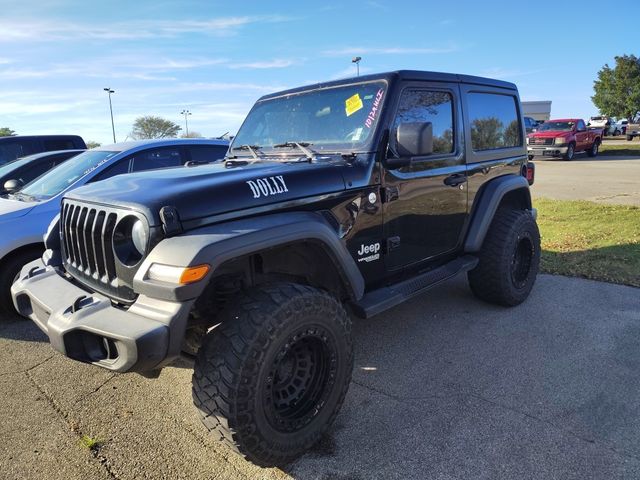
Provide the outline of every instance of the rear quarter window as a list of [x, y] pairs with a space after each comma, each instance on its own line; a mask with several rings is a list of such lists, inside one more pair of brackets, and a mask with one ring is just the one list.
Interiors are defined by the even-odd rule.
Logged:
[[470, 92], [467, 99], [469, 122], [473, 151], [480, 151], [523, 146], [520, 120], [517, 107], [517, 99], [511, 95], [491, 93]]

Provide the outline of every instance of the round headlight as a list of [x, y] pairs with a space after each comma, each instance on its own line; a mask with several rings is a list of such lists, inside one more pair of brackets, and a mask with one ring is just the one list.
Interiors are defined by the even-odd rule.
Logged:
[[138, 219], [133, 225], [131, 233], [131, 238], [134, 246], [138, 252], [142, 255], [146, 252], [147, 244], [147, 231], [142, 221]]
[[120, 220], [116, 226], [113, 235], [113, 249], [116, 256], [121, 264], [131, 267], [137, 265], [141, 260], [146, 252], [148, 237], [147, 230], [144, 223], [138, 218], [134, 216], [127, 216]]

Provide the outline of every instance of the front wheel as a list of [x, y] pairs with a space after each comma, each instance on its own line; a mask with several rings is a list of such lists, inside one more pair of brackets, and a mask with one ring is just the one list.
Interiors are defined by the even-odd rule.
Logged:
[[563, 159], [565, 160], [569, 160], [569, 161], [573, 159], [575, 154], [575, 145], [571, 143], [567, 148], [567, 152], [563, 155]]
[[283, 465], [301, 455], [318, 441], [337, 415], [349, 386], [353, 365], [353, 351], [350, 320], [340, 302], [322, 290], [297, 284], [281, 283], [253, 289], [245, 293], [217, 318], [222, 324], [207, 334], [197, 356], [193, 377], [193, 399], [205, 426], [235, 451], [259, 466]]
[[633, 136], [631, 135], [626, 135], [626, 139], [627, 141], [631, 141], [633, 140]]
[[599, 148], [600, 144], [598, 141], [594, 141], [591, 148], [588, 151], [588, 155], [591, 157], [595, 157], [597, 156], [599, 152]]
[[538, 227], [531, 213], [527, 211], [500, 208], [495, 215], [480, 252], [478, 266], [468, 273], [468, 279], [472, 292], [479, 298], [488, 302], [508, 306], [514, 306], [523, 302], [528, 296], [535, 282], [539, 267], [540, 257], [540, 237]]

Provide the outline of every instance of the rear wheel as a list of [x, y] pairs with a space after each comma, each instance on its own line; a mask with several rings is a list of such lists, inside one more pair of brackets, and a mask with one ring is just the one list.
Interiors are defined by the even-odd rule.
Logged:
[[207, 334], [197, 356], [193, 378], [193, 399], [204, 424], [232, 449], [261, 466], [283, 465], [296, 458], [316, 443], [334, 419], [342, 404], [350, 382], [353, 365], [353, 352], [350, 321], [340, 302], [326, 292], [310, 287], [294, 284], [283, 283], [262, 287], [245, 293], [218, 317], [222, 324]]
[[596, 140], [592, 145], [592, 146], [588, 151], [588, 155], [591, 157], [595, 157], [598, 155], [599, 151], [600, 142]]
[[572, 143], [571, 142], [567, 148], [567, 152], [563, 155], [563, 159], [569, 161], [573, 159], [575, 154], [575, 145]]
[[16, 314], [11, 295], [11, 286], [18, 278], [21, 270], [24, 265], [40, 257], [43, 253], [38, 250], [29, 250], [16, 254], [10, 253], [8, 258], [0, 266], [0, 314]]
[[468, 273], [468, 278], [471, 289], [477, 297], [488, 302], [508, 306], [518, 305], [527, 298], [534, 284], [538, 272], [540, 257], [540, 238], [538, 228], [533, 216], [527, 211], [502, 208], [497, 211], [483, 244], [479, 257], [479, 265]]

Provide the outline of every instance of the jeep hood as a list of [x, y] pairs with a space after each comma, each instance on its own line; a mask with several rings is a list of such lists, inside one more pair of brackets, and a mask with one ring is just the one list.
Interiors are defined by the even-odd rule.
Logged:
[[315, 163], [264, 161], [226, 168], [223, 163], [149, 171], [117, 176], [107, 180], [83, 186], [66, 194], [64, 198], [137, 210], [145, 215], [152, 226], [160, 224], [159, 211], [164, 206], [176, 207], [181, 221], [187, 221], [224, 213], [341, 191], [345, 189], [345, 183], [340, 170], [349, 165], [345, 160]]

